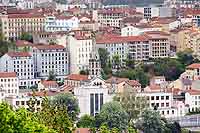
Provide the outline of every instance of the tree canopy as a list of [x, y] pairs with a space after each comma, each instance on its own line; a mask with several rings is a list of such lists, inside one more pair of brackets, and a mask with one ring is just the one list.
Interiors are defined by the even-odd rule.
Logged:
[[37, 120], [33, 113], [26, 110], [27, 109], [22, 108], [16, 111], [13, 110], [9, 105], [5, 103], [1, 103], [0, 106], [0, 132], [3, 133], [26, 133], [30, 132], [45, 133], [56, 133], [56, 131], [51, 129], [50, 129], [43, 124], [40, 124]]
[[128, 88], [121, 93], [116, 95], [114, 98], [114, 100], [119, 102], [125, 110], [127, 112], [129, 120], [128, 120], [131, 125], [133, 126], [133, 121], [135, 121], [143, 111], [147, 108], [148, 108], [147, 101], [145, 97], [140, 97], [136, 96], [136, 92], [135, 92], [130, 88]]
[[77, 124], [77, 127], [88, 128], [93, 128], [95, 125], [95, 118], [93, 116], [87, 115], [83, 115], [80, 119]]
[[70, 93], [64, 93], [62, 94], [57, 95], [52, 99], [50, 101], [51, 105], [55, 107], [65, 108], [67, 111], [67, 113], [69, 116], [73, 121], [77, 120], [78, 115], [80, 111], [79, 108], [77, 99]]
[[159, 113], [155, 111], [147, 110], [146, 110], [142, 113], [141, 117], [142, 118], [138, 120], [136, 124], [136, 127], [141, 130], [145, 133], [159, 133], [164, 132], [165, 128], [165, 123], [162, 119]]
[[24, 32], [23, 32], [20, 37], [20, 40], [25, 40], [31, 42], [33, 42], [33, 37], [30, 33]]
[[102, 107], [102, 108], [98, 116], [101, 124], [103, 124], [107, 125], [110, 129], [114, 128], [118, 128], [121, 131], [127, 129], [128, 123], [128, 114], [126, 112], [119, 103], [114, 101], [115, 102], [111, 102], [105, 103]]

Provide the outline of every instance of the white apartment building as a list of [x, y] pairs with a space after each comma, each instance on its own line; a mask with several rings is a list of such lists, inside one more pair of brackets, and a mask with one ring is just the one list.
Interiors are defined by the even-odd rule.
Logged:
[[0, 93], [1, 94], [0, 97], [0, 102], [1, 100], [2, 99], [3, 99], [8, 96], [17, 96], [19, 93], [19, 81], [17, 76], [15, 72], [0, 72], [0, 86], [1, 90], [0, 92], [4, 92], [2, 93]]
[[[185, 115], [184, 112], [185, 108], [181, 108], [182, 110], [183, 111], [178, 111], [181, 109], [178, 109], [176, 105], [173, 105], [173, 94], [169, 92], [157, 91], [152, 91], [154, 92], [148, 91], [150, 92], [144, 92], [138, 93], [139, 96], [143, 96], [146, 97], [150, 108], [153, 109], [157, 110], [161, 115], [167, 118], [176, 117]], [[178, 113], [182, 112], [181, 113], [181, 114]]]
[[79, 24], [79, 21], [77, 17], [73, 16], [47, 16], [45, 19], [45, 31], [48, 32], [64, 31], [70, 31], [70, 30], [78, 28]]
[[121, 29], [121, 36], [137, 36], [143, 34], [144, 32], [155, 31], [162, 31], [162, 29], [163, 28], [149, 25], [144, 26], [140, 25], [133, 26], [129, 25], [130, 26], [126, 26], [122, 28]]
[[25, 52], [9, 52], [7, 53], [1, 57], [0, 62], [1, 62], [0, 69], [1, 72], [16, 72], [17, 76], [19, 79], [19, 86], [22, 87], [28, 87], [32, 86], [36, 84], [41, 80], [37, 79], [36, 80], [34, 61], [32, 56], [31, 53]]
[[51, 71], [55, 74], [57, 79], [61, 81], [62, 80], [63, 80], [66, 75], [69, 74], [69, 60], [68, 53], [65, 47], [61, 45], [43, 45], [38, 44], [33, 47], [33, 56], [35, 67], [34, 69], [36, 74], [36, 77], [44, 79], [47, 79]]
[[86, 85], [74, 88], [74, 95], [77, 97], [79, 106], [80, 108], [80, 116], [82, 116], [86, 114], [93, 116], [94, 116], [99, 113], [101, 108], [103, 104], [112, 100], [112, 96], [109, 94], [107, 93], [109, 92], [107, 86], [106, 88], [105, 83], [102, 79], [96, 78], [92, 80], [91, 81], [88, 85]]
[[199, 111], [200, 105], [200, 91], [198, 90], [187, 90], [185, 94], [185, 104], [188, 108], [188, 112], [192, 112]]
[[159, 15], [159, 7], [137, 7], [136, 10], [138, 12], [140, 12], [144, 14], [144, 18], [149, 19], [153, 17], [158, 17]]
[[92, 36], [91, 37], [91, 33], [87, 33], [83, 31], [76, 31], [72, 33], [68, 36], [68, 43], [67, 48], [69, 49], [70, 59], [70, 73], [77, 74], [81, 71], [79, 70], [90, 70], [90, 62], [89, 64], [90, 59], [97, 59], [95, 58], [94, 58], [96, 54], [95, 42]]
[[167, 7], [158, 7], [150, 6], [148, 7], [136, 7], [136, 11], [139, 12], [143, 13], [144, 14], [144, 18], [149, 19], [153, 17], [171, 17], [175, 15], [175, 12], [173, 8]]

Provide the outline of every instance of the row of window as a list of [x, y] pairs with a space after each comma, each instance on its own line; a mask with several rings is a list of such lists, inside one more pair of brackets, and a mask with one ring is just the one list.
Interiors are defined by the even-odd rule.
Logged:
[[169, 100], [169, 96], [150, 96], [152, 97], [147, 96], [147, 100], [150, 100], [151, 97], [151, 100]]

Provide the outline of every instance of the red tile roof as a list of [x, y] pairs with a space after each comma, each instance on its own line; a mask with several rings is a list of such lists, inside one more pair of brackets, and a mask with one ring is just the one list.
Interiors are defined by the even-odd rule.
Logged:
[[68, 75], [66, 79], [69, 80], [81, 81], [85, 81], [88, 80], [88, 75], [72, 74], [71, 74], [69, 75]]
[[28, 13], [26, 14], [10, 14], [9, 13], [8, 18], [44, 18], [44, 15], [42, 14], [37, 13], [35, 14]]
[[11, 57], [30, 57], [32, 55], [28, 52], [8, 52], [7, 55]]
[[200, 69], [200, 63], [194, 63], [188, 66], [187, 65], [187, 69]]
[[150, 40], [148, 39], [150, 38], [146, 35], [140, 35], [138, 36], [116, 36], [112, 37], [108, 36], [103, 36], [99, 38], [96, 39], [96, 43], [99, 44], [107, 44], [118, 43], [133, 42], [142, 42]]
[[187, 92], [191, 95], [200, 95], [200, 90], [188, 90], [185, 92]]
[[56, 81], [52, 81], [44, 80], [40, 83], [42, 84], [46, 87], [52, 86], [50, 87], [54, 86], [52, 87], [58, 87], [58, 83]]
[[17, 40], [16, 42], [16, 46], [19, 47], [29, 46], [34, 45], [32, 43], [24, 40]]
[[33, 46], [40, 50], [51, 50], [60, 49], [64, 49], [64, 46], [55, 44], [56, 45], [49, 45], [41, 44], [37, 44], [39, 45], [35, 45]]
[[17, 77], [16, 73], [14, 72], [0, 72], [0, 78], [6, 78]]
[[116, 10], [115, 8], [115, 10], [107, 9], [101, 9], [103, 10], [98, 10], [98, 14], [124, 14], [124, 11], [120, 10]]
[[90, 128], [76, 128], [75, 132], [74, 130], [73, 133], [91, 133]]
[[140, 86], [142, 85], [138, 82], [140, 81], [134, 80], [130, 80], [126, 82], [129, 84], [129, 85], [134, 87], [135, 86]]

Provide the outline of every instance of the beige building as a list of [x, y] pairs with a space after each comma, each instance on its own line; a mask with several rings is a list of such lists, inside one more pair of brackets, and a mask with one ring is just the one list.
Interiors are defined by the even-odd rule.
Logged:
[[145, 33], [149, 36], [150, 48], [151, 49], [150, 52], [151, 58], [164, 58], [169, 56], [170, 52], [170, 46], [169, 39], [170, 35], [164, 32], [156, 31], [150, 31], [152, 32], [147, 32]]
[[196, 28], [186, 28], [188, 29], [184, 29], [172, 30], [170, 33], [170, 42], [173, 47], [175, 47], [177, 52], [186, 50], [187, 49], [191, 49], [194, 53], [195, 55], [199, 55], [200, 49], [199, 45], [200, 43], [200, 31]]
[[0, 19], [2, 26], [2, 32], [4, 35], [6, 40], [10, 39], [11, 40], [15, 40], [19, 39], [20, 35], [24, 32], [35, 33], [39, 32], [44, 31], [44, 26], [45, 18], [43, 14], [41, 13], [29, 13], [19, 14], [15, 13], [17, 14], [2, 14], [0, 15]]

